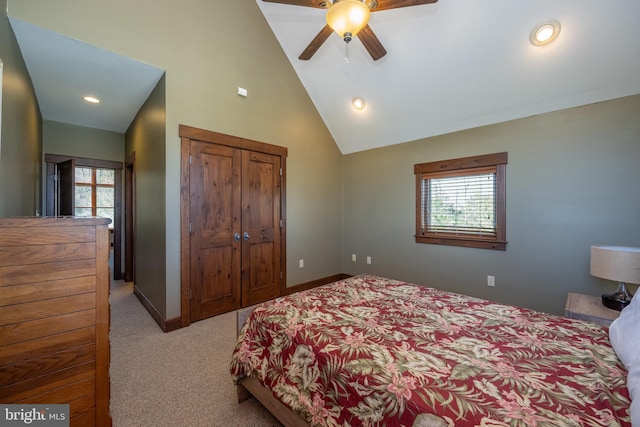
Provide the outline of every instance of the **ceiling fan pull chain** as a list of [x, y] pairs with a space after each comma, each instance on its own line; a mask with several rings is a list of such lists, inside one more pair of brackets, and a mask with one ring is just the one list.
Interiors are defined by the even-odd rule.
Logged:
[[349, 61], [350, 63], [349, 58], [349, 43], [345, 43], [345, 61], [348, 65]]

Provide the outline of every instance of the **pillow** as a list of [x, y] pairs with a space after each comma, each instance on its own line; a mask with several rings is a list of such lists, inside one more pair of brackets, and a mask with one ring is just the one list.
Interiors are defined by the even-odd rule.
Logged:
[[609, 330], [609, 336], [611, 344], [617, 355], [628, 371], [631, 367], [632, 363], [640, 353], [640, 315], [640, 297], [636, 296], [632, 300], [630, 304], [622, 310], [620, 316], [611, 323]]
[[640, 425], [640, 353], [631, 364], [631, 368], [629, 370], [627, 380], [627, 387], [632, 401], [630, 411], [632, 426], [636, 427]]

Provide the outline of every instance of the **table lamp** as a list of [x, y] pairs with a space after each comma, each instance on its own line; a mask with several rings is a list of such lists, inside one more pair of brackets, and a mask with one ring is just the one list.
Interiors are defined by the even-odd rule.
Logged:
[[640, 284], [640, 248], [619, 246], [601, 246], [595, 245], [591, 247], [591, 255], [590, 274], [596, 277], [619, 282], [618, 288], [614, 293], [602, 295], [602, 301], [603, 305], [609, 308], [620, 311], [630, 303], [632, 296], [626, 289], [626, 283], [636, 284]]

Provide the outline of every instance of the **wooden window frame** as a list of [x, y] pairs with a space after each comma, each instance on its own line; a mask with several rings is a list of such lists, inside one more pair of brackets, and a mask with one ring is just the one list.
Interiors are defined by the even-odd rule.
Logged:
[[[505, 251], [507, 243], [506, 238], [506, 176], [507, 152], [498, 153], [440, 161], [418, 164], [414, 164], [414, 173], [416, 177], [416, 222], [415, 239], [416, 243], [434, 244], [475, 248], [491, 249]], [[430, 174], [442, 176], [443, 172], [455, 176], [469, 175], [475, 170], [482, 171], [489, 167], [495, 167], [496, 227], [496, 236], [483, 236], [479, 235], [444, 232], [432, 233], [423, 229], [423, 209], [424, 205], [422, 187], [424, 176]]]
[[[123, 208], [122, 199], [122, 175], [123, 163], [115, 161], [96, 159], [78, 157], [45, 153], [46, 175], [46, 183], [45, 212], [46, 216], [55, 216], [54, 204], [55, 194], [55, 165], [67, 161], [71, 159], [75, 159], [75, 166], [113, 169], [116, 171], [115, 178], [115, 207], [113, 227], [113, 249], [113, 276], [114, 280], [118, 280], [122, 278], [121, 262], [121, 256], [122, 244], [121, 240], [122, 220], [122, 212]], [[134, 205], [130, 205], [127, 210], [134, 209]], [[130, 229], [126, 232], [133, 232]], [[126, 257], [131, 254], [127, 253]]]
[[[80, 166], [76, 165], [76, 168], [89, 169], [91, 170], [91, 182], [89, 183], [74, 181], [74, 185], [77, 187], [91, 187], [91, 206], [86, 206], [78, 207], [76, 204], [75, 208], [85, 209], [90, 208], [92, 212], [92, 216], [97, 216], [97, 208], [109, 208], [113, 209], [115, 215], [115, 180], [113, 184], [97, 184], [97, 169], [106, 170], [114, 170], [114, 180], [116, 171], [114, 169], [102, 167], [84, 166]], [[97, 206], [97, 188], [111, 188], [114, 192], [114, 206], [110, 207], [101, 206]], [[114, 224], [113, 223], [109, 225], [112, 229]]]

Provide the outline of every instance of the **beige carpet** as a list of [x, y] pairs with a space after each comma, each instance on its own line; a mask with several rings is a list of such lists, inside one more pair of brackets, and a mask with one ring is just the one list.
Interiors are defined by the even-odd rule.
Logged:
[[190, 326], [170, 333], [163, 333], [134, 295], [132, 283], [117, 281], [111, 285], [111, 365], [110, 369], [111, 385], [111, 414], [114, 427], [127, 427], [131, 426], [178, 427], [218, 426], [223, 427], [248, 426], [280, 426], [279, 422], [273, 417], [253, 398], [240, 404], [237, 401], [235, 387], [232, 383], [229, 371], [230, 357], [235, 344], [235, 312], [194, 323]]

